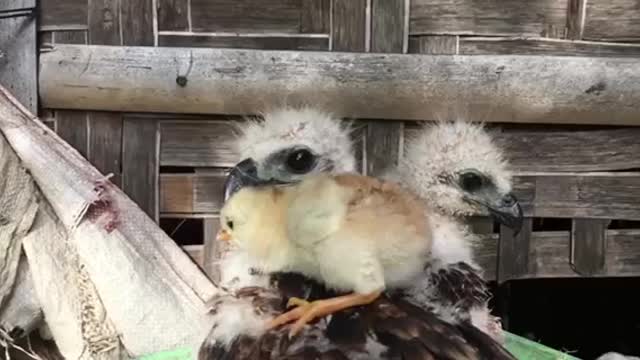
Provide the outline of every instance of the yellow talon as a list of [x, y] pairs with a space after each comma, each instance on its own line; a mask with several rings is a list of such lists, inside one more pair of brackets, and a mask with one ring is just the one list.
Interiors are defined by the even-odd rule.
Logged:
[[288, 301], [286, 306], [287, 308], [296, 307], [305, 307], [311, 305], [311, 303], [303, 299], [302, 299], [295, 297], [291, 297]]

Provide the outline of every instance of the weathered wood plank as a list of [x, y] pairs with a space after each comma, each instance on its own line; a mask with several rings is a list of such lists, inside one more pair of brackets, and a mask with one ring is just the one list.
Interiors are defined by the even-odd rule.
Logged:
[[426, 35], [422, 36], [413, 36], [409, 38], [409, 44], [408, 53], [416, 53], [436, 55], [450, 55], [457, 54], [458, 48], [458, 36], [444, 35]]
[[37, 70], [38, 69], [36, 16], [22, 16], [20, 17], [0, 19], [0, 83], [23, 105], [33, 113], [37, 114], [38, 105]]
[[546, 39], [542, 38], [532, 39], [495, 37], [493, 38], [481, 37], [461, 37], [459, 45], [459, 53], [463, 55], [548, 55], [560, 56], [625, 57], [638, 57], [640, 54], [640, 44], [600, 43], [602, 42], [580, 41], [570, 41], [555, 39]]
[[345, 51], [360, 52], [365, 51], [366, 31], [366, 0], [332, 0], [332, 15], [331, 42], [331, 49], [334, 51]]
[[331, 0], [302, 0], [301, 9], [301, 18], [300, 31], [303, 33], [328, 33], [330, 29], [330, 22]]
[[158, 223], [159, 217], [159, 206], [158, 202], [159, 186], [159, 149], [160, 135], [157, 121], [150, 119], [141, 119], [125, 117], [123, 121], [122, 132], [122, 189], [141, 209]]
[[80, 152], [80, 154], [86, 158], [88, 153], [88, 116], [86, 111], [78, 111], [56, 110], [57, 133], [70, 145]]
[[129, 1], [120, 1], [122, 34], [122, 45], [154, 46], [153, 4], [151, 0], [129, 0]]
[[568, 0], [548, 0], [530, 1], [526, 0], [512, 1], [490, 0], [477, 1], [457, 0], [411, 0], [410, 34], [458, 34], [489, 35], [518, 34], [537, 35], [556, 34], [564, 31], [567, 16]]
[[12, 10], [28, 8], [33, 7], [36, 5], [35, 0], [13, 0], [11, 1], [5, 1], [2, 3], [0, 3], [0, 11], [12, 11]]
[[158, 20], [158, 31], [185, 31], [189, 30], [188, 8], [189, 6], [189, 0], [158, 0], [158, 8], [157, 12]]
[[[520, 172], [574, 172], [620, 170], [640, 168], [640, 159], [637, 155], [640, 151], [640, 127], [599, 130], [577, 131], [536, 131], [525, 129], [507, 129], [494, 133], [495, 141], [503, 146], [505, 156], [509, 161], [513, 170]], [[197, 120], [195, 121], [183, 121], [165, 122], [162, 127], [163, 143], [161, 150], [162, 166], [187, 166], [206, 167], [229, 166], [239, 160], [232, 148], [231, 139], [234, 133], [232, 122]], [[362, 149], [366, 128], [366, 122], [355, 122], [353, 135], [354, 147], [360, 151], [359, 156], [363, 154]], [[405, 126], [405, 138], [416, 137], [417, 128], [413, 126]]]
[[536, 272], [535, 253], [536, 246], [532, 239], [532, 219], [525, 219], [521, 230], [516, 236], [512, 230], [504, 226], [500, 226], [499, 242], [498, 249], [498, 270], [497, 281], [501, 283], [511, 279], [524, 277], [527, 274]]
[[371, 52], [394, 53], [403, 53], [404, 37], [409, 35], [404, 32], [405, 0], [372, 0], [371, 5]]
[[586, 0], [568, 0], [567, 21], [567, 29], [566, 38], [573, 40], [577, 40], [582, 38], [582, 34], [584, 30], [585, 10]]
[[161, 166], [221, 167], [234, 165], [239, 159], [232, 146], [237, 130], [234, 123], [222, 121], [185, 121], [183, 122], [162, 122], [160, 127], [161, 135], [160, 158]]
[[514, 191], [521, 202], [525, 216], [542, 217], [616, 219], [635, 220], [640, 219], [640, 173], [585, 173], [583, 174], [538, 174], [534, 176], [515, 176], [514, 181]]
[[77, 30], [75, 31], [60, 31], [52, 32], [53, 35], [52, 42], [58, 44], [87, 44], [87, 30]]
[[204, 213], [217, 214], [223, 203], [223, 188], [225, 175], [221, 170], [219, 174], [160, 174], [160, 211], [166, 213]]
[[[570, 263], [570, 233], [566, 232], [532, 232], [531, 241], [536, 244], [536, 250], [535, 259], [529, 259], [529, 262], [535, 261], [535, 271], [530, 272], [520, 275], [520, 279], [532, 278], [577, 277], [581, 276], [572, 269]], [[624, 230], [607, 230], [605, 234], [606, 238], [606, 256], [604, 270], [593, 277], [628, 276], [640, 276], [640, 230], [626, 229]], [[495, 280], [495, 274], [492, 270], [497, 260], [497, 235], [494, 234], [480, 242], [474, 252], [476, 259], [485, 271], [485, 277], [490, 280]]]
[[279, 50], [305, 50], [326, 51], [329, 47], [329, 37], [294, 37], [230, 36], [208, 36], [202, 35], [194, 36], [172, 35], [165, 35], [159, 34], [159, 46], [180, 47], [204, 47], [250, 49]]
[[87, 159], [102, 173], [106, 175], [110, 173], [115, 174], [111, 181], [120, 187], [121, 181], [121, 158], [122, 136], [122, 114], [101, 112], [89, 112], [88, 128], [89, 126]]
[[385, 170], [395, 167], [398, 163], [403, 136], [403, 122], [375, 121], [369, 121], [367, 125], [366, 136], [366, 175], [378, 176], [385, 172]]
[[587, 1], [586, 10], [586, 16], [583, 35], [583, 39], [618, 41], [636, 41], [640, 40], [640, 22], [637, 21], [640, 16], [640, 8], [637, 1], [633, 0], [610, 0], [608, 1]]
[[191, 0], [192, 31], [221, 32], [242, 32], [257, 33], [267, 31], [273, 31], [289, 33], [300, 33], [301, 4], [300, 0], [218, 0], [214, 1], [206, 0]]
[[591, 276], [596, 275], [604, 270], [606, 259], [606, 242], [605, 234], [609, 221], [605, 220], [581, 219], [572, 219], [571, 244], [571, 264], [575, 272], [584, 276]]
[[356, 122], [350, 122], [351, 130], [350, 138], [352, 142], [354, 151], [354, 155], [356, 160], [356, 171], [362, 174], [366, 172], [365, 165], [366, 167], [366, 136], [367, 126], [366, 122], [362, 121], [358, 121]]
[[69, 27], [87, 26], [87, 22], [88, 0], [40, 0], [38, 12], [39, 16], [39, 25], [38, 23], [39, 28], [53, 26], [64, 28]]
[[[44, 105], [51, 108], [85, 108], [122, 111], [236, 114], [256, 113], [281, 102], [285, 96], [291, 106], [312, 102], [320, 107], [326, 106], [346, 117], [384, 119], [424, 120], [453, 107], [474, 114], [492, 114], [490, 122], [598, 123], [640, 125], [637, 102], [640, 97], [640, 59], [520, 56], [412, 56], [394, 54], [264, 51], [228, 49], [130, 47], [57, 45], [54, 50], [40, 55], [40, 95]], [[176, 83], [176, 71], [189, 68], [190, 63], [191, 67], [187, 89]]]
[[[514, 191], [521, 203], [525, 216], [530, 217], [616, 219], [640, 220], [640, 173], [597, 173], [595, 174], [573, 174], [563, 175], [557, 174], [530, 176], [515, 176], [514, 181]], [[181, 213], [202, 212], [215, 213], [219, 210], [218, 205], [222, 203], [222, 181], [216, 176], [183, 174], [173, 176], [183, 180], [173, 180], [185, 182], [179, 190], [174, 186], [165, 187], [161, 184], [161, 195], [167, 199], [176, 199], [189, 193], [193, 194], [194, 201], [187, 204], [180, 200], [178, 205], [165, 201], [160, 211]], [[181, 195], [165, 193], [179, 191]], [[205, 183], [207, 187], [200, 185]]]
[[120, 17], [120, 13], [118, 5], [119, 0], [88, 0], [88, 10], [89, 44], [104, 45], [121, 45]]
[[[382, 174], [385, 170], [397, 166], [402, 147], [404, 132], [404, 123], [377, 120], [367, 121], [366, 138], [366, 174], [376, 176]], [[405, 0], [371, 0], [371, 51], [383, 53], [402, 53], [404, 49], [404, 39], [406, 35], [404, 30]]]
[[[640, 159], [636, 154], [640, 153], [640, 128], [632, 127], [630, 128], [618, 128], [591, 130], [568, 130], [538, 131], [525, 128], [517, 129], [505, 129], [499, 132], [493, 132], [494, 138], [501, 147], [513, 170], [520, 172], [574, 172], [620, 170], [640, 168]], [[406, 126], [405, 137], [410, 138], [417, 136], [418, 128], [414, 126]], [[473, 121], [483, 121], [486, 119], [478, 118]]]

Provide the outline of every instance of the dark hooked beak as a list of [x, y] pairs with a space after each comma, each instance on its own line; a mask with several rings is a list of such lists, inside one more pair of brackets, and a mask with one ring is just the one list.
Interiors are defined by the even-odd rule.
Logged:
[[522, 209], [516, 197], [513, 194], [509, 193], [496, 201], [484, 203], [491, 215], [500, 223], [514, 230], [516, 235], [520, 232], [523, 222], [523, 214]]
[[284, 182], [278, 181], [273, 179], [265, 180], [258, 177], [257, 164], [252, 158], [247, 158], [235, 165], [230, 171], [224, 183], [224, 202], [243, 187], [248, 186], [256, 186], [278, 184], [287, 184]]

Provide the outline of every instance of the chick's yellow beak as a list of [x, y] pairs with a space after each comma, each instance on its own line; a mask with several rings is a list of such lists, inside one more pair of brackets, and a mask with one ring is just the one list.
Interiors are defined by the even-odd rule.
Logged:
[[231, 234], [229, 234], [226, 230], [222, 229], [219, 231], [218, 232], [216, 238], [217, 241], [223, 241], [227, 242], [231, 240]]

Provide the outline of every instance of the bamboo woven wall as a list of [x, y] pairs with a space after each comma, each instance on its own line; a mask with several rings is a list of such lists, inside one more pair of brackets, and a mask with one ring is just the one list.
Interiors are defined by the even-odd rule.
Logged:
[[[39, 40], [42, 50], [52, 43], [117, 45], [244, 48], [249, 49], [341, 51], [441, 54], [525, 54], [587, 56], [640, 56], [640, 9], [636, 0], [587, 1], [583, 0], [140, 0], [40, 0]], [[514, 240], [487, 219], [475, 219], [476, 230], [487, 234], [487, 244], [478, 255], [490, 278], [501, 280], [534, 277], [573, 277], [579, 274], [599, 276], [638, 276], [640, 272], [640, 225], [636, 222], [608, 220], [640, 220], [640, 127], [582, 127], [515, 125], [492, 125], [518, 172], [517, 189], [528, 219], [523, 232]], [[229, 149], [230, 117], [181, 115], [134, 114], [43, 109], [48, 121], [63, 137], [105, 173], [115, 173], [113, 181], [119, 185], [202, 263], [211, 258], [224, 169], [240, 159]], [[405, 135], [415, 130], [414, 122], [361, 120], [355, 138], [363, 170], [372, 175], [397, 161]]]

